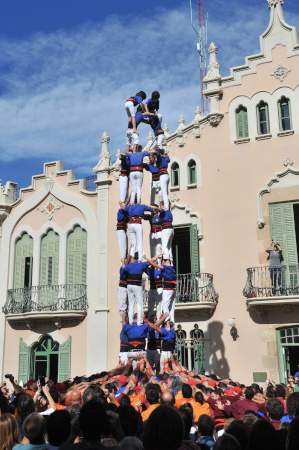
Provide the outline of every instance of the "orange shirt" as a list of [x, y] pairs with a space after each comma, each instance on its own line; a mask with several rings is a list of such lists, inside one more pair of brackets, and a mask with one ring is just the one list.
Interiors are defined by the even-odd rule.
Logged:
[[211, 416], [210, 415], [210, 407], [208, 403], [204, 402], [202, 406], [199, 402], [194, 402], [196, 403], [192, 404], [193, 410], [194, 415], [195, 415], [194, 421], [195, 425], [197, 423], [200, 416], [204, 414]]
[[30, 395], [33, 396], [35, 395], [35, 392], [29, 389], [27, 389], [25, 393]]
[[145, 421], [148, 419], [153, 410], [157, 408], [160, 404], [158, 403], [156, 404], [150, 405], [150, 407], [146, 410], [142, 412], [141, 417], [142, 415], [142, 420]]
[[[143, 402], [143, 395], [144, 394], [140, 393], [135, 396], [129, 396], [131, 404], [135, 409], [136, 402], [137, 403], [139, 401]], [[139, 412], [142, 413], [142, 406], [139, 407]]]
[[181, 406], [185, 403], [189, 403], [193, 406], [194, 402], [195, 404], [195, 399], [193, 397], [189, 398], [185, 398], [183, 397], [180, 399], [176, 400], [175, 405], [175, 407], [179, 408]]
[[57, 410], [62, 410], [66, 408], [67, 407], [58, 403], [55, 403]]

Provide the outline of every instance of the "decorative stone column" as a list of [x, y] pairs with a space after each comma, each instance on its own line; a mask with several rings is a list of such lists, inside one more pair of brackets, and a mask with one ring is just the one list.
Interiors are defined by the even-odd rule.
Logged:
[[209, 47], [208, 52], [210, 56], [210, 61], [208, 67], [207, 74], [203, 81], [206, 84], [207, 88], [204, 92], [209, 101], [210, 105], [210, 112], [208, 115], [208, 121], [211, 126], [217, 126], [223, 118], [223, 114], [220, 111], [220, 106], [219, 102], [222, 95], [222, 91], [220, 85], [221, 83], [220, 66], [217, 60], [217, 55], [218, 49], [216, 45], [212, 42]]

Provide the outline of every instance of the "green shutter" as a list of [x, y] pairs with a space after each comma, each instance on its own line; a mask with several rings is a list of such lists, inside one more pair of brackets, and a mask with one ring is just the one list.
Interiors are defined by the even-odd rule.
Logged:
[[191, 262], [191, 273], [195, 273], [199, 272], [199, 257], [198, 238], [197, 225], [191, 225], [190, 228], [190, 242]]
[[246, 108], [245, 108], [238, 110], [236, 114], [237, 124], [237, 138], [240, 139], [248, 137], [248, 123], [247, 112]]
[[62, 382], [63, 381], [70, 376], [71, 348], [71, 336], [69, 336], [67, 340], [68, 341], [66, 341], [60, 345], [59, 350], [58, 374], [58, 382]]
[[[52, 286], [58, 285], [59, 259], [59, 236], [53, 230], [49, 230], [47, 235], [43, 237], [41, 245], [40, 286], [41, 286], [54, 285]], [[50, 290], [42, 289], [40, 293], [39, 304], [43, 307], [48, 307], [53, 304], [57, 302], [57, 290]]]
[[87, 244], [87, 233], [78, 226], [74, 230], [68, 237], [67, 252], [67, 284], [86, 284], [86, 270], [87, 256], [86, 252]]
[[298, 264], [297, 250], [296, 235], [294, 217], [293, 203], [283, 203], [281, 204], [277, 204], [269, 205], [270, 209], [270, 216], [271, 234], [272, 238], [279, 243], [283, 251], [284, 262], [282, 263], [287, 265]]
[[25, 274], [26, 257], [30, 257], [30, 265], [28, 269], [31, 273], [32, 269], [33, 245], [33, 240], [26, 232], [22, 237], [22, 238], [17, 241], [15, 249], [14, 273], [14, 289], [20, 288], [24, 288]]
[[19, 347], [19, 362], [18, 379], [18, 383], [23, 380], [23, 385], [25, 385], [30, 378], [30, 370], [29, 372], [30, 358], [31, 348], [25, 343], [23, 342], [22, 338], [20, 338]]

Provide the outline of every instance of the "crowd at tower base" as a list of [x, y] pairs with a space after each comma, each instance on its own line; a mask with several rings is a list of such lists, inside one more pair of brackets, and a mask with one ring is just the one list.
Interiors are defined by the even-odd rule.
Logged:
[[116, 448], [127, 450], [257, 450], [294, 450], [299, 448], [299, 372], [289, 377], [287, 386], [269, 381], [265, 390], [256, 383], [248, 386], [231, 379], [222, 379], [216, 375], [199, 375], [189, 371], [178, 362], [176, 354], [165, 360], [160, 371], [154, 371], [145, 355], [137, 354], [137, 365], [133, 370], [133, 359], [129, 358], [126, 364], [122, 362], [111, 370], [90, 376], [78, 376], [55, 385], [49, 378], [29, 379], [24, 388], [20, 386], [11, 374], [6, 375], [6, 381], [1, 383], [0, 400], [0, 448], [4, 450], [60, 450], [74, 449], [78, 450]]

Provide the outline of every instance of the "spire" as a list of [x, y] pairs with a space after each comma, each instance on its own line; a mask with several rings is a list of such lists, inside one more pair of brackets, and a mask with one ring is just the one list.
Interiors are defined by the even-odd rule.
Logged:
[[277, 5], [281, 5], [281, 7], [284, 3], [284, 0], [267, 0], [268, 2], [269, 9], [275, 8]]
[[221, 78], [220, 71], [220, 66], [217, 60], [217, 55], [218, 49], [214, 42], [211, 42], [211, 43], [209, 47], [208, 52], [210, 56], [210, 61], [208, 67], [207, 74], [203, 81], [206, 83], [206, 81], [209, 81]]
[[93, 170], [96, 172], [100, 172], [107, 171], [111, 168], [111, 156], [109, 151], [109, 147], [108, 145], [110, 141], [110, 139], [107, 133], [105, 132], [104, 132], [100, 140], [102, 144], [102, 147], [98, 164], [97, 165]]

